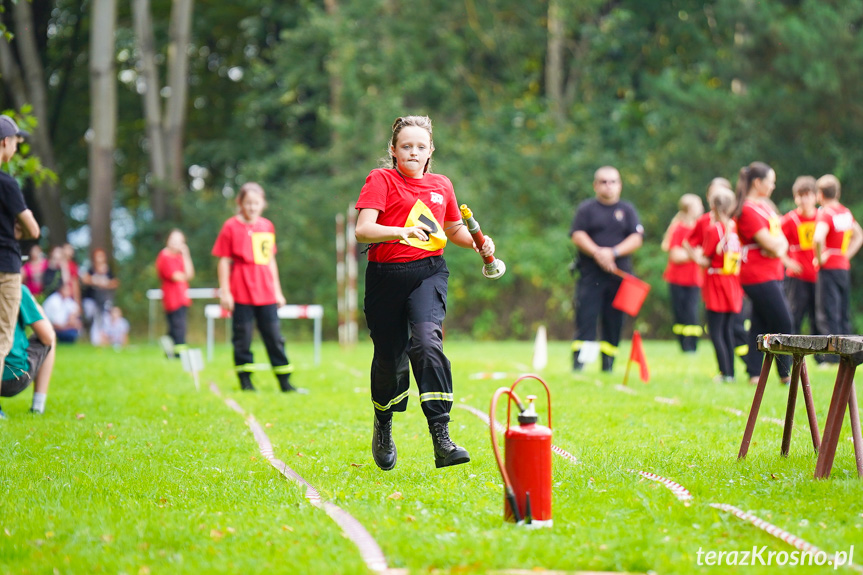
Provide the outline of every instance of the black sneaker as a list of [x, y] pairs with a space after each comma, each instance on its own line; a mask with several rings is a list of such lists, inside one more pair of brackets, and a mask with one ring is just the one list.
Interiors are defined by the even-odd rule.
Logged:
[[469, 453], [463, 448], [456, 445], [449, 437], [448, 422], [437, 422], [429, 424], [429, 428], [432, 438], [434, 447], [435, 463], [437, 468], [461, 464], [466, 463], [470, 461]]
[[383, 470], [391, 470], [395, 466], [397, 458], [397, 449], [392, 437], [392, 418], [384, 422], [379, 421], [375, 416], [372, 444], [372, 450], [373, 458], [377, 466]]

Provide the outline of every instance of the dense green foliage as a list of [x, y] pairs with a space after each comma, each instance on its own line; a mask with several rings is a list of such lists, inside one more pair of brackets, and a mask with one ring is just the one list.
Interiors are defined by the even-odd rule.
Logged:
[[[737, 453], [753, 388], [745, 383], [714, 385], [712, 349], [703, 344], [697, 355], [684, 357], [672, 342], [646, 342], [653, 375], [649, 386], [634, 381], [621, 393], [622, 362], [610, 376], [589, 365], [581, 375], [569, 374], [566, 342], [551, 345], [549, 367], [541, 374], [551, 387], [554, 444], [574, 455], [578, 463], [553, 455], [553, 528], [530, 531], [503, 522], [502, 482], [490, 446], [488, 426], [463, 406], [486, 412], [494, 389], [511, 383], [530, 361], [532, 346], [526, 342], [449, 343], [446, 350], [453, 362], [456, 400], [451, 427], [453, 438], [471, 452], [470, 464], [435, 470], [426, 422], [415, 396], [393, 425], [400, 459], [393, 471], [381, 472], [370, 455], [372, 412], [367, 383], [371, 344], [348, 350], [327, 342], [320, 367], [312, 365], [312, 344], [289, 344], [297, 383], [311, 389], [309, 396], [282, 395], [270, 373], [256, 375], [257, 394], [240, 393], [232, 367], [230, 347], [222, 344], [202, 375], [202, 391], [196, 392], [191, 378], [153, 346], [130, 347], [121, 351], [87, 346], [62, 346], [44, 416], [29, 415], [30, 390], [1, 402], [10, 419], [2, 422], [0, 481], [0, 574], [73, 573], [185, 574], [214, 573], [368, 573], [357, 548], [323, 510], [312, 507], [301, 488], [267, 463], [243, 418], [223, 401], [234, 400], [263, 427], [277, 457], [316, 488], [322, 498], [351, 513], [378, 543], [389, 566], [413, 573], [475, 574], [516, 570], [546, 572], [775, 573], [778, 567], [698, 567], [698, 551], [795, 551], [791, 545], [709, 505], [722, 502], [746, 510], [831, 554], [855, 546], [854, 563], [860, 565], [860, 490], [847, 417], [830, 480], [813, 481], [815, 460], [800, 396], [789, 457], [779, 456], [782, 428], [767, 419], [759, 419], [747, 459], [737, 462]], [[823, 425], [832, 390], [833, 371], [811, 370], [812, 388], [819, 421]], [[783, 418], [787, 393], [773, 377], [766, 391], [761, 417]], [[663, 485], [629, 471], [654, 473], [683, 485], [693, 495], [687, 506]], [[522, 396], [537, 392], [541, 423], [547, 423], [546, 402], [537, 383], [525, 380], [516, 391]], [[475, 379], [472, 374], [504, 371], [503, 380]], [[828, 567], [796, 567], [793, 573], [827, 573]], [[496, 416], [502, 421], [507, 412], [501, 403]], [[208, 391], [212, 381], [223, 397]]]
[[[336, 313], [334, 218], [354, 201], [368, 171], [384, 156], [391, 120], [405, 113], [429, 114], [435, 122], [435, 169], [453, 179], [459, 200], [469, 204], [511, 270], [496, 284], [479, 277], [477, 256], [450, 247], [452, 301], [448, 329], [478, 337], [528, 337], [542, 321], [560, 338], [571, 334], [572, 281], [567, 269], [573, 251], [566, 233], [577, 202], [592, 195], [590, 181], [597, 166], [614, 163], [622, 171], [625, 197], [635, 203], [645, 223], [647, 243], [637, 257], [636, 268], [655, 287], [642, 315], [642, 329], [651, 336], [669, 336], [670, 314], [661, 275], [666, 260], [657, 245], [682, 193], [703, 193], [709, 180], [719, 174], [734, 181], [740, 167], [756, 159], [773, 164], [779, 177], [774, 198], [783, 210], [790, 209], [790, 185], [798, 174], [836, 173], [845, 184], [845, 201], [854, 208], [863, 207], [856, 189], [863, 165], [859, 143], [863, 134], [863, 82], [855, 71], [863, 65], [863, 0], [824, 3], [816, 0], [664, 0], [656, 2], [555, 0], [563, 27], [562, 94], [547, 93], [549, 2], [425, 2], [420, 6], [398, 0], [303, 1], [287, 3], [201, 0], [195, 3], [186, 156], [190, 188], [178, 198], [172, 221], [151, 221], [141, 100], [135, 89], [135, 48], [127, 6], [121, 6], [117, 69], [124, 88], [120, 96], [117, 206], [128, 209], [134, 225], [133, 252], [118, 263], [126, 289], [119, 300], [140, 318], [144, 288], [157, 284], [149, 265], [169, 225], [188, 230], [199, 271], [198, 285], [213, 285], [216, 271], [208, 253], [219, 224], [232, 213], [232, 193], [244, 180], [260, 180], [271, 195], [268, 215], [277, 225], [283, 281], [289, 301], [326, 304], [328, 333], [333, 333]], [[49, 34], [44, 54], [56, 121], [54, 133], [71, 229], [86, 221], [86, 115], [86, 76], [72, 72], [86, 65], [87, 3], [56, 0], [52, 12], [36, 1]], [[167, 36], [168, 0], [153, 0], [158, 42]]]

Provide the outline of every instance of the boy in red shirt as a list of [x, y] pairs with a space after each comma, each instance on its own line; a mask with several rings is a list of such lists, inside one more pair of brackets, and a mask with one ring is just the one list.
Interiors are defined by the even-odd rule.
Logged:
[[800, 176], [795, 181], [792, 188], [793, 197], [797, 208], [784, 215], [781, 222], [782, 230], [789, 243], [784, 286], [791, 308], [795, 333], [802, 333], [802, 324], [805, 316], [809, 317], [810, 333], [817, 334], [815, 310], [816, 306], [815, 289], [818, 271], [814, 261], [815, 254], [813, 241], [817, 218], [816, 197], [816, 180], [811, 176]]
[[[839, 180], [833, 175], [829, 174], [821, 177], [817, 180], [818, 200], [821, 205], [814, 235], [815, 259], [820, 267], [816, 287], [816, 317], [819, 331], [824, 334], [853, 334], [850, 317], [850, 261], [863, 245], [863, 231], [849, 210], [840, 203], [841, 187]], [[838, 362], [838, 356], [829, 355], [817, 358], [821, 361]]]

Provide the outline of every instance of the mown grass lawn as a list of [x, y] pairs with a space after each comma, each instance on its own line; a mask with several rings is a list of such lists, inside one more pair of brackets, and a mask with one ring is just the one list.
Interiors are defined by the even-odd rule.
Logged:
[[[482, 573], [515, 569], [580, 570], [674, 573], [769, 573], [777, 566], [698, 566], [698, 551], [795, 550], [791, 546], [709, 504], [726, 503], [751, 512], [832, 554], [856, 546], [855, 562], [863, 563], [863, 482], [856, 477], [847, 417], [831, 479], [813, 481], [815, 462], [801, 399], [789, 458], [779, 456], [782, 427], [760, 420], [746, 461], [735, 460], [746, 419], [731, 411], [748, 411], [754, 388], [745, 383], [713, 384], [714, 360], [709, 342], [703, 341], [696, 356], [683, 356], [672, 342], [645, 342], [653, 379], [645, 386], [632, 373], [629, 394], [619, 390], [625, 362], [609, 377], [591, 365], [582, 374], [571, 374], [568, 342], [551, 342], [549, 367], [541, 374], [552, 389], [554, 443], [576, 456], [578, 464], [554, 456], [554, 528], [532, 531], [502, 523], [502, 483], [491, 453], [488, 427], [468, 410], [453, 408], [452, 436], [473, 455], [470, 464], [435, 470], [427, 428], [415, 397], [405, 414], [396, 415], [394, 432], [400, 456], [394, 471], [380, 472], [370, 457], [372, 411], [367, 390], [371, 345], [346, 350], [325, 343], [322, 366], [313, 366], [311, 344], [287, 344], [296, 367], [295, 382], [312, 390], [307, 396], [279, 394], [273, 376], [256, 374], [257, 394], [238, 392], [227, 346], [221, 345], [202, 375], [202, 389], [196, 392], [191, 378], [154, 346], [140, 345], [118, 350], [63, 346], [44, 417], [28, 414], [30, 392], [1, 402], [10, 419], [1, 423], [0, 573], [369, 573], [355, 545], [324, 512], [307, 502], [304, 489], [287, 480], [265, 460], [242, 416], [227, 407], [225, 397], [235, 400], [264, 427], [278, 457], [315, 487], [323, 497], [353, 515], [378, 542], [390, 567], [412, 572]], [[531, 368], [532, 342], [476, 343], [451, 339], [445, 345], [454, 368], [456, 402], [487, 412], [492, 392]], [[823, 427], [835, 374], [809, 366], [819, 421]], [[786, 391], [773, 375], [760, 413], [763, 417], [784, 418]], [[664, 486], [634, 474], [630, 469], [655, 473], [685, 486], [694, 496], [688, 507]], [[508, 372], [504, 380], [472, 379], [479, 372]], [[794, 573], [822, 573], [831, 567], [795, 567]], [[521, 396], [542, 388], [527, 381], [519, 386]], [[213, 381], [223, 398], [207, 389]]]

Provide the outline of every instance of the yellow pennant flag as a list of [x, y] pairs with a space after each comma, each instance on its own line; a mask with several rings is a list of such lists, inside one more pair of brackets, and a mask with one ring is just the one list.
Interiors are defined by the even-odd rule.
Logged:
[[417, 238], [412, 237], [406, 240], [401, 240], [400, 243], [413, 246], [428, 251], [436, 251], [444, 248], [447, 242], [447, 238], [442, 226], [438, 223], [430, 209], [420, 200], [417, 200], [406, 220], [404, 226], [407, 227], [417, 226], [421, 223], [431, 228], [428, 241], [423, 241]]

